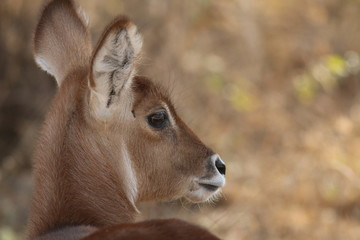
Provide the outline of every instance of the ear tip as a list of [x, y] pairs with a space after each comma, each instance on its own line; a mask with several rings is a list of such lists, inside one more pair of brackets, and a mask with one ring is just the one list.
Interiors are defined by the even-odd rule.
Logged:
[[130, 40], [134, 45], [136, 53], [137, 52], [139, 52], [141, 48], [142, 44], [142, 37], [140, 33], [138, 31], [136, 26], [127, 16], [123, 15], [120, 15], [114, 19], [108, 26], [107, 30], [105, 31], [105, 35], [108, 35], [108, 33], [112, 32], [117, 32], [125, 29], [128, 31]]
[[123, 28], [129, 28], [134, 25], [128, 17], [124, 15], [120, 15], [114, 19], [110, 25], [112, 30], [115, 30]]

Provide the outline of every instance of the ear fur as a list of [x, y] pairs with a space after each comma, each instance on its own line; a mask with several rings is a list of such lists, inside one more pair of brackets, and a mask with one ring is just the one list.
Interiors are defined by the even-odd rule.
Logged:
[[34, 38], [34, 55], [36, 63], [44, 70], [55, 77], [58, 85], [61, 85], [63, 78], [70, 72], [77, 67], [87, 65], [89, 61], [92, 50], [90, 38], [87, 27], [86, 18], [84, 14], [75, 4], [72, 0], [53, 0], [45, 6], [35, 31]]
[[131, 83], [135, 73], [135, 67], [142, 45], [142, 38], [138, 32], [136, 26], [129, 21], [126, 17], [122, 16], [117, 18], [107, 27], [99, 41], [93, 55], [91, 63], [91, 68], [89, 81], [89, 85], [92, 91], [92, 94], [96, 96], [97, 100], [94, 104], [101, 105], [95, 107], [102, 109], [109, 109], [116, 100], [119, 99], [120, 95], [124, 95], [126, 91], [130, 90]]

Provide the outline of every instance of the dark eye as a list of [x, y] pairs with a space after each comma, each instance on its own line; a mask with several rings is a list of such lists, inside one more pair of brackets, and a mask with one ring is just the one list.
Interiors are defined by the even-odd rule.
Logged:
[[149, 125], [153, 127], [153, 128], [160, 129], [165, 127], [169, 125], [169, 122], [168, 117], [166, 112], [158, 112], [153, 114], [152, 114], [147, 117], [147, 118]]

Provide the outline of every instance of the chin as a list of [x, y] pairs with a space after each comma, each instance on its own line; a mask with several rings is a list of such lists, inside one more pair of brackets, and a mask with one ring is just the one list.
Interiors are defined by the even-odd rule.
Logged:
[[221, 194], [221, 192], [220, 188], [207, 188], [209, 187], [199, 185], [197, 189], [191, 190], [185, 195], [185, 198], [191, 202], [195, 203], [208, 202], [216, 200]]

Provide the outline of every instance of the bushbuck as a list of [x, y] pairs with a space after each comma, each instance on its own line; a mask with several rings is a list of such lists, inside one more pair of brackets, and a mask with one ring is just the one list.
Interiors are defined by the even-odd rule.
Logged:
[[53, 0], [44, 7], [34, 35], [34, 56], [37, 64], [55, 78], [59, 88], [46, 117], [34, 156], [34, 191], [28, 226], [28, 239], [79, 239], [87, 235], [87, 239], [218, 239], [212, 234], [198, 227], [179, 220], [155, 220], [139, 223], [132, 223], [138, 211], [135, 203], [142, 201], [167, 201], [184, 197], [193, 202], [204, 202], [215, 196], [225, 184], [225, 165], [218, 155], [205, 145], [200, 140], [178, 116], [167, 92], [158, 84], [145, 77], [136, 74], [138, 60], [142, 45], [142, 39], [135, 25], [123, 16], [118, 17], [106, 27], [95, 48], [92, 46], [86, 17], [72, 0]]

